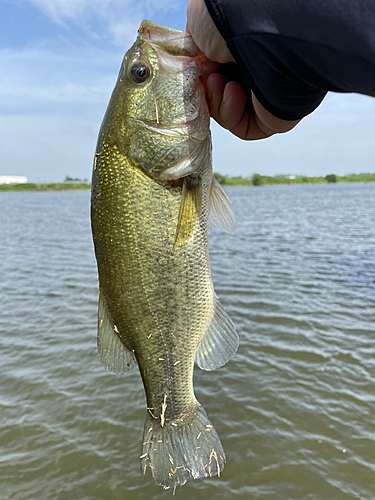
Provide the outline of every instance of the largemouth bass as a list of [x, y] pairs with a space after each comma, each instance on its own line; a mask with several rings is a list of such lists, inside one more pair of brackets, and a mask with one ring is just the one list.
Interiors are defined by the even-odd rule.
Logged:
[[229, 197], [213, 177], [209, 125], [209, 114], [205, 99], [204, 80], [209, 62], [197, 48], [186, 33], [145, 21], [140, 26], [136, 42], [125, 55], [99, 134], [92, 179], [92, 229], [99, 276], [98, 351], [102, 364], [112, 372], [126, 372], [138, 365], [146, 393], [147, 411], [140, 464], [144, 473], [150, 468], [156, 483], [166, 488], [184, 484], [189, 479], [220, 475], [226, 459], [219, 438], [206, 413], [195, 397], [193, 387], [194, 359], [201, 369], [212, 370], [226, 363], [238, 348], [238, 337], [232, 322], [214, 294], [208, 259], [208, 231], [210, 226], [219, 225], [231, 233], [236, 229], [236, 220]]

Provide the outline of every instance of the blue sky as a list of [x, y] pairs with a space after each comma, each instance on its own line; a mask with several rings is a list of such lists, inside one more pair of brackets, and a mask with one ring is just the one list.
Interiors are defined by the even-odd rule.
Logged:
[[[30, 181], [41, 182], [62, 181], [66, 175], [90, 178], [97, 133], [113, 87], [123, 55], [135, 39], [137, 29], [142, 19], [149, 19], [184, 30], [186, 1], [146, 0], [0, 0], [0, 16], [2, 28], [0, 32], [0, 121], [1, 125], [0, 144], [1, 155], [0, 174], [26, 175]], [[270, 175], [285, 173], [310, 175], [341, 174], [356, 172], [371, 172], [375, 170], [375, 99], [363, 96], [330, 94], [317, 111], [305, 119], [290, 133], [273, 137], [263, 141], [245, 142], [235, 138], [228, 132], [213, 124], [214, 167], [216, 171], [233, 175], [250, 175], [255, 172]]]

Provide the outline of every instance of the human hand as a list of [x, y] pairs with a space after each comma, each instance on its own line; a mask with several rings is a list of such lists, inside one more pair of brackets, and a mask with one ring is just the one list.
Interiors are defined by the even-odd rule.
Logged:
[[[290, 121], [283, 120], [273, 115], [262, 106], [250, 89], [245, 89], [236, 81], [232, 81], [218, 73], [213, 73], [208, 76], [206, 81], [207, 91], [207, 101], [211, 116], [222, 126], [238, 137], [245, 140], [254, 140], [266, 138], [278, 133], [283, 133], [292, 129], [300, 120]], [[225, 42], [210, 16], [203, 0], [189, 0], [187, 8], [187, 20], [186, 31], [190, 33], [198, 48], [210, 59], [221, 64], [235, 62]]]

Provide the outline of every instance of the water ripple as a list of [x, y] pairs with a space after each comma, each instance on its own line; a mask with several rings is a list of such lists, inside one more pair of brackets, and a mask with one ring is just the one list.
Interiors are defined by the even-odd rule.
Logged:
[[[240, 225], [234, 237], [213, 229], [210, 240], [210, 256], [215, 289], [238, 329], [241, 343], [238, 353], [225, 367], [211, 373], [195, 370], [196, 397], [204, 405], [221, 438], [228, 457], [222, 478], [189, 483], [177, 492], [181, 499], [206, 499], [208, 494], [217, 499], [308, 500], [373, 500], [375, 493], [373, 448], [375, 439], [375, 320], [375, 185], [287, 186], [260, 188], [233, 188], [229, 190]], [[97, 277], [90, 232], [88, 192], [45, 193], [2, 193], [0, 197], [0, 309], [0, 442], [1, 500], [37, 500], [162, 499], [166, 494], [154, 486], [151, 477], [141, 478], [138, 461], [143, 427], [145, 399], [138, 372], [119, 377], [103, 370], [96, 355]]]

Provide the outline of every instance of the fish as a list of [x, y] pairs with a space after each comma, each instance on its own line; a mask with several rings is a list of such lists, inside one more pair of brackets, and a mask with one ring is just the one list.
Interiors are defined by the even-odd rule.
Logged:
[[220, 475], [226, 459], [224, 451], [216, 431], [203, 408], [195, 397], [193, 386], [194, 361], [202, 370], [213, 370], [225, 364], [237, 352], [238, 335], [232, 322], [214, 292], [208, 257], [208, 230], [217, 225], [232, 233], [236, 229], [237, 221], [228, 195], [213, 176], [209, 110], [205, 98], [205, 79], [211, 63], [197, 48], [187, 33], [148, 21], [142, 21], [136, 40], [123, 59], [118, 78], [100, 128], [93, 168], [91, 202], [91, 223], [99, 280], [98, 331], [98, 351], [101, 362], [108, 371], [125, 374], [138, 366], [146, 394], [147, 408], [140, 461], [143, 474], [150, 469], [156, 484], [166, 489], [180, 487], [191, 479]]

